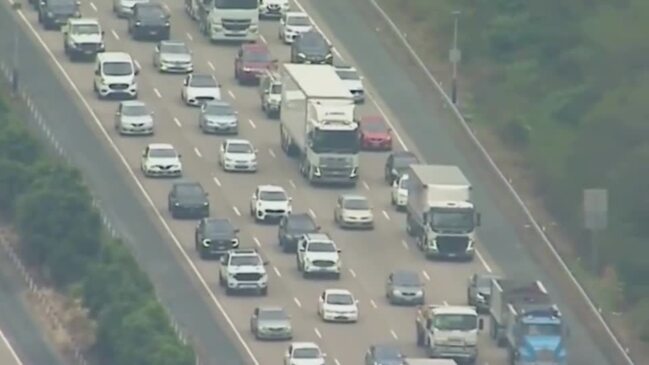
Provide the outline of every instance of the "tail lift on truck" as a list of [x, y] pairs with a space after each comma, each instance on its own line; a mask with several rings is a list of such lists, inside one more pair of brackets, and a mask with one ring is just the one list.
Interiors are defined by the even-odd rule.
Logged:
[[476, 210], [471, 199], [472, 185], [457, 166], [441, 165], [428, 165], [416, 164], [409, 167], [408, 200], [406, 210], [406, 228], [409, 235], [416, 238], [417, 245], [427, 258], [439, 258], [472, 260], [474, 256], [476, 239], [475, 231], [480, 224], [480, 215]]
[[568, 329], [561, 314], [540, 281], [523, 281], [504, 279], [492, 279], [492, 291], [490, 305], [490, 329], [491, 337], [495, 339], [499, 347], [506, 347], [508, 352], [509, 364], [514, 365], [565, 365], [567, 356], [565, 344], [568, 333]]
[[281, 148], [289, 155], [298, 159], [300, 172], [310, 183], [355, 185], [358, 179], [360, 141], [358, 124], [355, 120], [355, 105], [353, 95], [339, 77], [331, 65], [284, 64], [281, 69], [282, 79], [282, 96], [280, 122]]

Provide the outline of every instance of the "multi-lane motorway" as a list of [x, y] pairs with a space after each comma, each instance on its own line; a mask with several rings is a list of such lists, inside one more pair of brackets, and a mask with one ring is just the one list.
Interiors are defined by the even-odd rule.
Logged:
[[[384, 298], [384, 281], [391, 268], [409, 268], [419, 270], [426, 283], [429, 303], [465, 303], [466, 278], [473, 272], [490, 270], [519, 275], [535, 275], [539, 271], [521, 249], [514, 232], [478, 180], [479, 174], [467, 171], [474, 181], [485, 225], [479, 236], [485, 244], [479, 248], [481, 255], [471, 264], [427, 262], [406, 238], [403, 215], [390, 209], [388, 187], [381, 181], [386, 154], [366, 152], [361, 159], [361, 179], [356, 191], [370, 198], [376, 211], [376, 230], [369, 232], [342, 231], [334, 226], [332, 216], [335, 198], [346, 190], [314, 189], [303, 182], [294, 163], [285, 157], [279, 147], [277, 122], [266, 119], [260, 110], [256, 88], [238, 86], [233, 77], [235, 46], [211, 45], [200, 36], [196, 25], [184, 14], [182, 2], [165, 1], [172, 15], [172, 38], [185, 40], [192, 50], [197, 71], [213, 73], [222, 84], [224, 97], [233, 103], [240, 115], [240, 135], [251, 140], [259, 150], [260, 171], [256, 174], [224, 174], [217, 166], [218, 137], [203, 135], [197, 125], [197, 110], [183, 105], [179, 98], [182, 76], [160, 75], [151, 66], [153, 44], [130, 41], [126, 31], [126, 23], [112, 15], [110, 1], [83, 1], [82, 14], [98, 18], [106, 31], [107, 50], [127, 51], [143, 66], [139, 78], [139, 99], [146, 102], [156, 113], [156, 133], [154, 137], [136, 138], [118, 137], [112, 126], [117, 103], [97, 100], [92, 91], [92, 64], [69, 63], [63, 54], [61, 33], [40, 30], [34, 12], [24, 11], [32, 28], [37, 30], [51, 54], [64, 71], [72, 93], [82, 96], [84, 106], [91, 108], [95, 114], [87, 118], [91, 125], [98, 123], [103, 129], [96, 132], [110, 138], [119, 152], [114, 158], [115, 164], [125, 163], [124, 174], [136, 179], [136, 191], [142, 204], [154, 204], [151, 216], [168, 239], [158, 244], [180, 249], [178, 259], [199, 282], [194, 298], [187, 298], [187, 303], [201, 298], [210, 304], [225, 325], [233, 327], [235, 339], [253, 363], [280, 361], [285, 344], [256, 342], [248, 331], [248, 320], [254, 306], [265, 303], [284, 305], [292, 315], [296, 339], [316, 341], [337, 365], [358, 363], [369, 344], [380, 342], [395, 342], [409, 355], [419, 354], [414, 345], [414, 309], [389, 307]], [[434, 120], [440, 113], [424, 101], [399, 67], [382, 48], [372, 30], [351, 12], [339, 12], [340, 1], [292, 4], [296, 8], [304, 7], [334, 43], [339, 57], [358, 66], [366, 74], [372, 97], [360, 108], [362, 113], [384, 114], [398, 136], [397, 148], [416, 149], [405, 133], [410, 132], [421, 145], [418, 149], [427, 161], [452, 162], [462, 159], [447, 135]], [[143, 147], [150, 142], [172, 143], [182, 155], [185, 178], [199, 181], [209, 191], [214, 215], [228, 217], [241, 229], [241, 240], [245, 246], [258, 247], [269, 260], [269, 297], [225, 297], [217, 285], [218, 262], [201, 262], [193, 248], [194, 222], [172, 220], [165, 208], [171, 181], [144, 179], [138, 169]], [[340, 282], [305, 280], [296, 272], [294, 256], [281, 253], [277, 246], [276, 227], [256, 225], [247, 214], [250, 196], [257, 185], [267, 183], [283, 185], [293, 198], [294, 211], [312, 212], [324, 230], [330, 233], [341, 247], [345, 270]], [[316, 315], [317, 295], [330, 286], [350, 289], [360, 299], [361, 321], [351, 325], [323, 324]], [[573, 324], [571, 363], [598, 365], [607, 363], [578, 323]], [[262, 22], [261, 32], [273, 55], [283, 61], [288, 59], [288, 47], [278, 42], [276, 22]], [[503, 364], [505, 355], [483, 334], [480, 345], [480, 363]], [[200, 338], [203, 347], [210, 346], [210, 338]], [[432, 130], [422, 127], [414, 129], [417, 124], [432, 124]], [[175, 263], [160, 263], [159, 270]], [[232, 364], [226, 358], [215, 363]], [[462, 169], [469, 169], [470, 165], [463, 162]]]

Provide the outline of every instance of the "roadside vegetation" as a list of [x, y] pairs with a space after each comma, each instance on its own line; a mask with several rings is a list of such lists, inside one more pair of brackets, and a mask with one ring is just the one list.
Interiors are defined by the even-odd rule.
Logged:
[[92, 199], [79, 171], [54, 157], [50, 150], [35, 137], [15, 112], [9, 107], [11, 100], [0, 95], [0, 212], [8, 222], [14, 225], [21, 239], [19, 249], [28, 266], [52, 286], [68, 296], [80, 299], [96, 323], [95, 343], [91, 349], [102, 364], [177, 365], [195, 365], [195, 356], [192, 349], [179, 340], [164, 309], [157, 300], [151, 283], [123, 244], [105, 234], [98, 211], [92, 206]]
[[461, 67], [463, 79], [471, 84], [473, 122], [496, 133], [509, 150], [522, 157], [533, 172], [535, 193], [539, 194], [555, 218], [577, 243], [572, 248], [576, 255], [588, 261], [589, 250], [583, 229], [582, 206], [582, 190], [586, 188], [607, 188], [609, 192], [609, 227], [599, 237], [601, 272], [613, 273], [622, 288], [621, 309], [631, 314], [637, 333], [644, 342], [649, 342], [649, 210], [649, 110], [646, 99], [649, 94], [649, 46], [644, 38], [649, 30], [649, 2], [645, 0], [610, 1], [606, 0], [554, 0], [534, 1], [512, 0], [378, 0], [406, 26], [409, 39], [418, 45], [423, 56], [446, 62], [453, 34], [453, 11], [461, 10], [459, 42], [463, 57]]

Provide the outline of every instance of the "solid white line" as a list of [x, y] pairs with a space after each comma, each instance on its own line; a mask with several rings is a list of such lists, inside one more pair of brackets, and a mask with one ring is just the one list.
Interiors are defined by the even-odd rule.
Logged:
[[293, 300], [297, 306], [301, 308], [302, 306], [302, 305], [298, 298], [296, 297], [294, 297]]
[[390, 216], [388, 215], [387, 211], [383, 210], [382, 213], [384, 217], [388, 220], [390, 220]]
[[296, 188], [296, 186], [295, 182], [291, 179], [289, 179], [289, 184], [290, 184], [292, 188]]
[[207, 63], [210, 69], [214, 71], [215, 71], [215, 67], [211, 61], [207, 61]]
[[173, 119], [175, 124], [179, 127], [182, 127], [182, 125], [180, 121], [177, 117], [174, 117]]
[[273, 269], [275, 273], [278, 277], [281, 277], [282, 276], [278, 268], [274, 266], [273, 265]]
[[267, 44], [267, 42], [264, 36], [260, 34], [259, 37], [261, 41], [262, 42]]
[[370, 187], [366, 181], [362, 181], [362, 184], [366, 190], [370, 190]]
[[11, 355], [11, 356], [18, 365], [24, 365], [23, 361], [20, 358], [4, 333], [4, 332], [0, 330], [0, 338], [4, 344], [5, 344]]
[[398, 340], [398, 337], [395, 331], [391, 329], [390, 332], [390, 333], [395, 340]]
[[271, 157], [276, 158], [276, 156], [273, 150], [269, 148], [268, 151]]
[[153, 88], [154, 93], [155, 93], [158, 98], [162, 98], [162, 96], [158, 89], [157, 88]]
[[343, 60], [343, 58], [340, 52], [334, 47], [333, 46], [332, 50], [335, 55], [338, 56], [339, 59]]
[[230, 90], [227, 91], [229, 95], [230, 95], [232, 99], [236, 99], [236, 97], [234, 93]]
[[136, 60], [134, 60], [134, 62], [137, 68], [140, 69], [141, 69], [141, 64]]
[[488, 273], [492, 273], [493, 272], [491, 267], [490, 266], [479, 251], [476, 248], [476, 255]]
[[160, 222], [187, 263], [212, 302], [222, 314], [228, 325], [243, 348], [253, 363], [252, 365], [261, 365], [250, 347], [246, 342], [234, 323], [206, 280], [202, 275], [183, 245], [160, 212], [156, 207], [156, 204], [149, 194], [124, 155], [119, 149], [110, 134], [103, 125], [101, 121], [70, 76], [29, 20], [21, 9], [15, 11], [24, 23], [29, 29], [50, 58], [56, 67], [61, 73], [83, 105], [122, 164], [142, 194], [157, 218]]
[[402, 239], [401, 243], [403, 247], [407, 250], [409, 250], [409, 247], [407, 241], [403, 240]]
[[97, 7], [96, 6], [93, 2], [91, 2], [89, 3], [92, 9], [96, 12], [98, 11]]
[[241, 212], [239, 210], [236, 206], [231, 207], [233, 208], [233, 210], [237, 216], [241, 216]]
[[111, 29], [111, 33], [116, 40], [119, 40], [120, 38], [116, 31], [113, 29]]
[[194, 150], [195, 154], [199, 157], [202, 157], [202, 155], [199, 149], [195, 147], [194, 146]]
[[253, 237], [253, 240], [258, 247], [261, 247], [261, 244], [258, 238], [257, 237]]
[[370, 299], [370, 303], [373, 308], [378, 308], [377, 304], [376, 303], [373, 299]]
[[256, 129], [256, 126], [254, 122], [250, 119], [248, 119], [249, 124], [250, 124], [253, 129]]
[[428, 273], [424, 270], [422, 270], [422, 274], [427, 281], [431, 281], [429, 280], [431, 279]]
[[310, 208], [309, 207], [308, 212], [312, 217], [312, 218], [316, 219], [317, 217], [314, 211]]
[[316, 326], [314, 329], [314, 331], [317, 337], [321, 339], [322, 337], [321, 333], [320, 332]]
[[213, 177], [213, 180], [217, 186], [221, 187], [222, 186], [220, 181], [217, 177]]
[[356, 274], [354, 270], [352, 269], [348, 269], [348, 270], [352, 276], [353, 277], [355, 278], [356, 276]]
[[340, 361], [336, 358], [334, 358], [334, 361], [335, 365], [341, 365]]
[[193, 41], [193, 36], [188, 32], [187, 31], [186, 36], [190, 41]]

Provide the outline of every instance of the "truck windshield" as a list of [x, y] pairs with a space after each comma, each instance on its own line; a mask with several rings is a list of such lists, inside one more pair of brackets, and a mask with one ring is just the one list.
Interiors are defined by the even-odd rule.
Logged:
[[448, 230], [456, 230], [465, 232], [469, 232], [473, 230], [475, 226], [474, 217], [474, 211], [470, 209], [456, 210], [449, 210], [433, 209], [431, 211], [430, 226], [433, 231]]
[[562, 332], [561, 326], [557, 324], [528, 324], [524, 326], [524, 331], [525, 335], [530, 336], [561, 336]]
[[442, 314], [437, 316], [436, 315], [432, 324], [435, 329], [443, 331], [464, 331], [473, 330], [477, 328], [477, 316], [469, 314]]
[[214, 7], [218, 9], [240, 10], [245, 10], [258, 9], [259, 4], [258, 0], [214, 0]]
[[353, 131], [328, 131], [318, 130], [313, 132], [312, 137], [312, 148], [315, 153], [357, 153], [359, 150], [359, 136], [357, 130]]
[[270, 93], [273, 94], [281, 94], [282, 90], [282, 85], [280, 84], [273, 84], [271, 87]]

